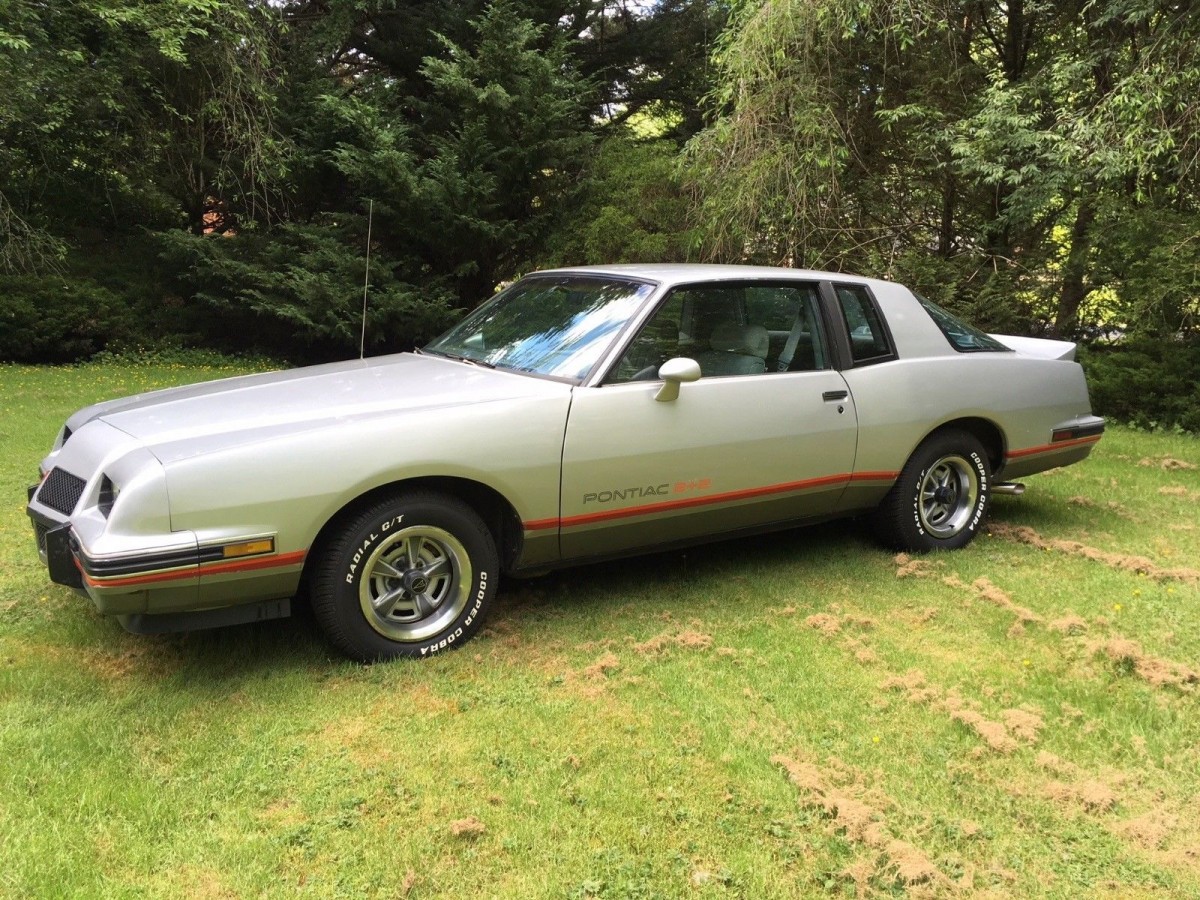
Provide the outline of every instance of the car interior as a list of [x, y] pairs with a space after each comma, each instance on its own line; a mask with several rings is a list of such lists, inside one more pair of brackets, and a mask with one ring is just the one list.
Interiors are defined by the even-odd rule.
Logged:
[[703, 377], [723, 377], [820, 370], [826, 367], [827, 356], [817, 314], [817, 286], [800, 284], [757, 285], [680, 288], [671, 294], [639, 332], [608, 379], [609, 383], [657, 379], [657, 368], [672, 357], [689, 357], [698, 361]]

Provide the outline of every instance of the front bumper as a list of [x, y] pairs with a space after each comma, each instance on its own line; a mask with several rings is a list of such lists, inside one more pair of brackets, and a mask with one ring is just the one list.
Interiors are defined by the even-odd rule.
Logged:
[[[33, 522], [34, 533], [40, 560], [47, 566], [51, 581], [79, 591], [84, 591], [82, 574], [76, 560], [69, 523], [55, 521], [37, 513], [32, 509], [27, 508], [27, 512]], [[29, 488], [29, 499], [31, 503], [40, 485], [34, 485]]]
[[276, 532], [258, 528], [216, 527], [202, 534], [172, 527], [165, 472], [158, 460], [128, 435], [99, 420], [88, 422], [41, 463], [42, 480], [28, 490], [27, 513], [31, 519], [40, 558], [53, 581], [86, 595], [102, 615], [119, 617], [124, 625], [138, 631], [173, 630], [287, 615], [286, 599], [296, 593], [307, 551], [279, 552]]
[[[87, 596], [101, 614], [119, 616], [147, 612], [150, 604], [150, 585], [112, 576], [125, 570], [131, 565], [138, 570], [162, 558], [162, 553], [134, 560], [122, 559], [115, 560], [93, 559], [87, 554], [69, 522], [56, 521], [30, 507], [27, 512], [32, 521], [39, 557], [47, 569], [50, 580]], [[183, 553], [182, 567], [185, 571], [184, 577], [173, 579], [171, 585], [154, 592], [155, 605], [163, 604], [172, 610], [196, 605], [198, 597], [197, 552], [193, 549]]]
[[198, 588], [200, 566], [213, 552], [202, 548], [144, 554], [136, 558], [112, 559], [92, 559], [83, 550], [69, 523], [57, 523], [29, 509], [38, 544], [39, 555], [47, 567], [51, 581], [85, 594], [102, 614], [115, 616], [126, 629], [134, 633], [151, 634], [221, 627], [290, 616], [290, 599], [285, 597], [204, 608]]
[[44, 537], [46, 553], [46, 561], [51, 581], [79, 591], [84, 589], [82, 574], [76, 560], [69, 525], [60, 525], [46, 531]]

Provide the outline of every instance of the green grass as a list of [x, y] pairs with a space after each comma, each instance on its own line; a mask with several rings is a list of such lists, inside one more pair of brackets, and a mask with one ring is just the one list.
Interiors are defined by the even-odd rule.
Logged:
[[[1112, 429], [1085, 464], [1031, 480], [1025, 497], [995, 499], [996, 532], [959, 553], [923, 558], [909, 577], [852, 522], [571, 571], [508, 585], [487, 631], [461, 651], [428, 661], [361, 667], [333, 657], [309, 617], [188, 635], [136, 638], [95, 614], [87, 601], [46, 582], [23, 510], [24, 489], [65, 416], [79, 405], [109, 396], [226, 374], [222, 370], [122, 363], [64, 369], [0, 367], [0, 859], [0, 896], [212, 897], [656, 897], [949, 896], [1195, 896], [1200, 893], [1200, 726], [1193, 672], [1200, 668], [1200, 586], [1195, 578], [1145, 575], [1119, 567], [1121, 557], [1142, 556], [1161, 568], [1200, 569], [1200, 468], [1162, 468], [1164, 459], [1200, 466], [1200, 441]], [[1114, 555], [1090, 560], [1071, 544], [1042, 549], [1011, 536], [1012, 526]], [[1041, 724], [1024, 737], [1003, 724], [1015, 709]], [[1069, 612], [1084, 622], [1078, 634], [1054, 628]]]

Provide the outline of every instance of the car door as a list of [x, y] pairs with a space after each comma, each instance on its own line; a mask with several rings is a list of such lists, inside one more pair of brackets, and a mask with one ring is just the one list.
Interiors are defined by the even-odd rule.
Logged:
[[[844, 379], [829, 366], [825, 330], [818, 311], [816, 286], [789, 284], [686, 288], [669, 295], [601, 385], [575, 389], [565, 434], [559, 523], [562, 555], [568, 559], [622, 552], [831, 513], [852, 476], [857, 435], [856, 417]], [[655, 400], [663, 383], [655, 377], [662, 361], [683, 356], [700, 362], [701, 378], [683, 385], [675, 400]]]

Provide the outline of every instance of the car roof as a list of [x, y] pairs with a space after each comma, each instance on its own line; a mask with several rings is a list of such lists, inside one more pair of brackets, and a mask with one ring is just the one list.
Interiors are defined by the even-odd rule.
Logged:
[[844, 273], [776, 267], [687, 263], [657, 263], [653, 264], [624, 264], [568, 267], [535, 273], [540, 275], [551, 274], [597, 274], [628, 277], [657, 282], [666, 285], [711, 281], [756, 280], [809, 280], [832, 279], [868, 284], [879, 280]]

